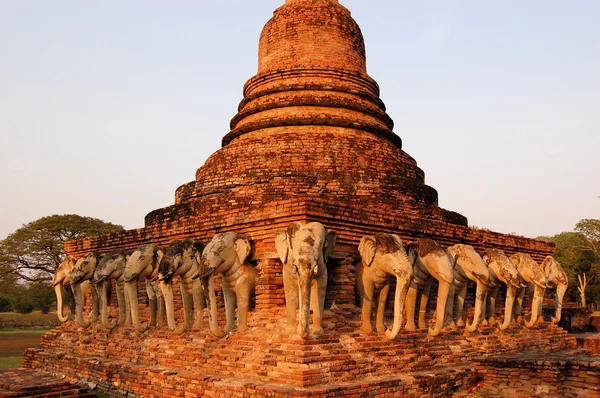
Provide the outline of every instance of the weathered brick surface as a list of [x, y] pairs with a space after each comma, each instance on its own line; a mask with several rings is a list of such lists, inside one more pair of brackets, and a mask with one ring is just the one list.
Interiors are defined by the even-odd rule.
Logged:
[[478, 396], [493, 396], [522, 398], [535, 396], [562, 397], [568, 398], [572, 397], [595, 398], [600, 397], [600, 360], [590, 358], [586, 352], [570, 351], [572, 352], [546, 353], [542, 354], [526, 353], [476, 358], [478, 374], [483, 380]]
[[[380, 380], [388, 380], [390, 391], [412, 391], [413, 397], [426, 392], [438, 397], [475, 385], [474, 358], [484, 355], [507, 353], [556, 351], [576, 347], [575, 339], [556, 326], [547, 323], [531, 330], [514, 325], [506, 332], [481, 327], [477, 333], [465, 334], [463, 328], [447, 329], [437, 338], [429, 339], [424, 331], [411, 332], [403, 331], [397, 340], [390, 341], [377, 334], [361, 335], [355, 331], [360, 321], [359, 309], [351, 305], [337, 305], [326, 312], [324, 321], [325, 335], [318, 339], [305, 340], [285, 334], [284, 308], [252, 311], [249, 317], [250, 331], [243, 333], [233, 333], [225, 339], [216, 339], [208, 331], [193, 331], [177, 336], [163, 329], [154, 329], [141, 336], [130, 327], [120, 327], [109, 333], [97, 325], [87, 330], [70, 322], [46, 334], [42, 339], [43, 350], [29, 350], [24, 361], [24, 365], [80, 380], [93, 380], [107, 391], [130, 391], [137, 395], [159, 394], [160, 391], [179, 392], [176, 374], [195, 379], [201, 384], [206, 381], [216, 381], [236, 392], [245, 385], [269, 387], [275, 390], [302, 393], [322, 391], [318, 396], [327, 396], [325, 392], [336, 386], [339, 395], [352, 395], [358, 385], [370, 392], [378, 391]], [[200, 385], [199, 389], [211, 390], [209, 385]]]

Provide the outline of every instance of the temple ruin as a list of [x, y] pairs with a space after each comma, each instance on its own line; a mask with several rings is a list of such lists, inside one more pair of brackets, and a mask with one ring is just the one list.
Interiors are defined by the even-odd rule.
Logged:
[[[461, 242], [482, 251], [489, 248], [529, 254], [538, 262], [555, 250], [552, 243], [468, 227], [466, 217], [438, 206], [437, 190], [425, 184], [425, 175], [411, 156], [402, 150], [402, 140], [393, 130], [393, 122], [379, 96], [379, 85], [367, 74], [365, 45], [361, 31], [348, 10], [336, 0], [287, 0], [274, 13], [260, 34], [258, 72], [244, 84], [243, 98], [219, 149], [196, 172], [195, 179], [176, 189], [174, 205], [148, 213], [142, 229], [66, 242], [67, 254], [80, 257], [91, 251], [109, 252], [118, 248], [134, 250], [142, 244], [153, 243], [166, 246], [176, 239], [193, 238], [207, 243], [217, 233], [232, 231], [246, 235], [252, 243], [250, 259], [258, 271], [255, 302], [248, 318], [248, 332], [232, 332], [222, 339], [215, 338], [207, 328], [175, 335], [165, 328], [154, 328], [141, 335], [130, 326], [120, 326], [110, 332], [97, 324], [85, 329], [70, 321], [44, 336], [42, 349], [27, 351], [24, 366], [86, 383], [106, 393], [139, 396], [358, 396], [362, 395], [401, 396], [466, 396], [471, 388], [480, 387], [492, 394], [501, 387], [528, 394], [567, 394], [581, 373], [595, 380], [597, 393], [600, 362], [582, 362], [576, 367], [565, 365], [566, 356], [530, 363], [527, 383], [508, 382], [502, 375], [521, 374], [521, 364], [498, 356], [553, 352], [576, 349], [576, 340], [558, 326], [548, 321], [529, 329], [514, 323], [506, 332], [482, 325], [475, 333], [465, 333], [463, 327], [446, 327], [438, 337], [428, 338], [426, 330], [403, 331], [392, 341], [377, 333], [359, 334], [360, 308], [356, 306], [355, 263], [360, 260], [358, 245], [363, 236], [378, 233], [397, 233], [405, 242], [428, 236], [446, 247]], [[327, 266], [329, 277], [325, 303], [324, 336], [306, 339], [285, 334], [285, 310], [281, 263], [275, 247], [275, 233], [296, 221], [317, 221], [336, 233], [336, 246]], [[469, 288], [466, 309], [472, 311], [473, 289]], [[426, 319], [431, 320], [436, 306], [430, 302]]]

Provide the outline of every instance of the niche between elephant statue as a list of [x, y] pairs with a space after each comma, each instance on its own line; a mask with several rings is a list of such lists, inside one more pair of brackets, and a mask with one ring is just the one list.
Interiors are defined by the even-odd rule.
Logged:
[[[158, 273], [158, 266], [164, 254], [164, 250], [155, 244], [145, 244], [132, 253], [126, 263], [124, 271], [120, 281], [124, 282], [129, 300], [132, 319], [134, 327], [139, 333], [144, 333], [150, 326], [161, 326], [164, 322], [164, 302], [161, 291], [156, 280]], [[150, 316], [150, 323], [147, 325], [141, 324], [139, 318], [138, 295], [137, 289], [138, 279], [146, 277], [146, 291], [149, 298]]]
[[[205, 246], [202, 242], [191, 239], [182, 240], [173, 241], [160, 261], [158, 273], [158, 278], [165, 301], [168, 328], [178, 334], [190, 329], [200, 329], [203, 311], [205, 307], [205, 297], [200, 276], [201, 272], [197, 254], [203, 251]], [[176, 328], [172, 281], [176, 276], [179, 280], [184, 310], [184, 323], [180, 328]]]
[[79, 325], [88, 328], [92, 322], [96, 322], [99, 316], [100, 300], [100, 295], [96, 286], [90, 284], [90, 288], [92, 300], [92, 311], [90, 315], [90, 323], [83, 320], [83, 309], [84, 303], [81, 284], [86, 282], [90, 283], [93, 279], [96, 268], [102, 258], [102, 254], [96, 252], [92, 252], [87, 254], [78, 260], [72, 270], [70, 276], [70, 283], [73, 287], [75, 295], [76, 307], [76, 320]]
[[[123, 274], [129, 255], [125, 254], [123, 250], [116, 250], [102, 257], [95, 271], [92, 283], [100, 286], [101, 298], [101, 320], [104, 327], [110, 330], [114, 329], [117, 325], [128, 325], [132, 324], [131, 315], [128, 296], [125, 289], [125, 283], [119, 280]], [[109, 322], [110, 287], [112, 286], [112, 280], [116, 280], [117, 301], [119, 318], [118, 316], [118, 322]]]
[[[371, 312], [375, 295], [379, 295], [376, 316], [376, 328], [379, 333], [385, 332], [387, 338], [394, 339], [399, 334], [406, 295], [410, 284], [413, 273], [414, 251], [412, 257], [408, 254], [403, 246], [401, 239], [398, 235], [381, 233], [374, 236], [369, 235], [362, 238], [358, 249], [362, 260], [356, 265], [356, 288], [360, 299], [362, 312], [362, 322], [361, 331], [366, 334], [373, 331], [371, 320]], [[391, 330], [386, 330], [384, 323], [384, 313], [389, 290], [390, 280], [392, 276], [396, 277], [396, 288], [394, 302], [394, 322]]]
[[465, 330], [468, 332], [474, 332], [477, 328], [482, 317], [485, 299], [490, 279], [490, 275], [487, 266], [481, 257], [471, 245], [457, 244], [448, 248], [448, 252], [455, 262], [454, 271], [454, 281], [449, 296], [448, 302], [446, 308], [446, 318], [459, 326], [463, 326], [464, 322], [462, 316], [467, 286], [467, 279], [476, 282], [475, 311], [473, 320], [470, 325], [466, 325]]
[[245, 237], [233, 232], [216, 234], [203, 251], [200, 263], [202, 277], [209, 273], [208, 280], [209, 306], [209, 322], [211, 332], [217, 337], [222, 337], [226, 334], [218, 326], [218, 317], [214, 279], [216, 275], [222, 274], [222, 288], [225, 305], [226, 319], [226, 331], [234, 331], [235, 310], [237, 305], [238, 325], [238, 331], [245, 331], [247, 327], [247, 316], [250, 304], [250, 300], [254, 295], [257, 272], [256, 268], [247, 262], [251, 249], [250, 241]]
[[299, 308], [300, 317], [299, 334], [304, 339], [309, 337], [309, 326], [310, 310], [313, 310], [313, 332], [317, 337], [323, 333], [322, 322], [327, 284], [327, 270], [326, 263], [333, 253], [335, 242], [335, 232], [327, 230], [321, 223], [315, 222], [308, 223], [294, 222], [288, 226], [287, 230], [275, 232], [275, 243], [278, 255], [283, 265], [283, 279], [287, 317], [287, 327], [288, 333], [294, 334], [297, 329], [296, 312]]
[[436, 308], [436, 322], [435, 327], [429, 329], [429, 335], [438, 337], [443, 327], [447, 301], [454, 278], [454, 261], [438, 243], [428, 238], [421, 238], [407, 245], [409, 257], [415, 259], [413, 267], [413, 276], [407, 296], [406, 303], [407, 323], [406, 330], [415, 330], [414, 315], [416, 307], [417, 297], [420, 293], [418, 321], [419, 329], [426, 329], [425, 317], [431, 284], [432, 277], [438, 280], [438, 294]]

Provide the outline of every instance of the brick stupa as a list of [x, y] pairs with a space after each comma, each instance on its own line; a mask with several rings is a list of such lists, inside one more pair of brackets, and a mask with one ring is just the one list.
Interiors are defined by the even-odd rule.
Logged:
[[334, 0], [292, 0], [279, 7], [260, 35], [258, 73], [244, 85], [244, 97], [231, 124], [231, 130], [222, 140], [222, 148], [209, 157], [205, 164], [197, 170], [195, 180], [179, 187], [176, 192], [174, 205], [153, 211], [146, 216], [144, 228], [114, 235], [67, 242], [67, 253], [78, 256], [92, 250], [104, 251], [124, 246], [132, 248], [148, 242], [167, 244], [174, 239], [190, 237], [207, 240], [216, 232], [232, 230], [249, 234], [256, 246], [256, 260], [274, 251], [273, 232], [296, 220], [320, 221], [337, 232], [337, 252], [357, 253], [357, 244], [364, 234], [380, 231], [399, 233], [405, 239], [428, 235], [447, 245], [458, 241], [481, 247], [499, 247], [509, 252], [524, 251], [538, 258], [553, 251], [553, 246], [539, 241], [471, 229], [462, 215], [439, 208], [437, 191], [426, 185], [424, 174], [414, 159], [402, 150], [402, 140], [392, 131], [393, 123], [379, 97], [379, 85], [367, 74], [365, 45], [361, 30], [347, 9]]
[[[445, 396], [476, 384], [477, 356], [511, 352], [556, 350], [574, 346], [576, 341], [552, 323], [528, 330], [515, 324], [505, 333], [486, 327], [467, 335], [462, 328], [446, 328], [438, 338], [428, 339], [426, 331], [404, 332], [393, 342], [375, 333], [367, 336], [359, 335], [360, 310], [355, 306], [354, 265], [359, 259], [357, 245], [363, 235], [379, 232], [397, 233], [405, 240], [428, 236], [443, 244], [468, 243], [480, 250], [490, 247], [529, 253], [538, 260], [554, 251], [551, 243], [469, 228], [465, 216], [438, 207], [437, 192], [425, 184], [423, 172], [405, 151], [381, 100], [377, 83], [367, 75], [364, 37], [349, 11], [334, 0], [288, 0], [265, 26], [260, 37], [258, 73], [245, 84], [243, 99], [220, 148], [197, 171], [195, 180], [177, 188], [175, 205], [148, 213], [143, 229], [67, 242], [65, 251], [77, 257], [94, 250], [105, 252], [118, 248], [135, 248], [149, 241], [167, 246], [172, 240], [190, 237], [208, 242], [216, 232], [233, 231], [246, 234], [253, 242], [252, 260], [259, 271], [255, 307], [249, 315], [249, 331], [231, 333], [226, 339], [216, 339], [205, 329], [176, 336], [164, 328], [155, 328], [140, 336], [131, 327], [121, 326], [109, 333], [97, 324], [86, 330], [71, 321], [44, 336], [42, 350], [28, 350], [24, 365], [78, 380], [90, 381], [104, 392], [142, 396], [309, 396], [354, 396], [368, 394]], [[293, 221], [319, 221], [337, 233], [337, 246], [328, 266], [329, 279], [324, 320], [325, 336], [306, 340], [285, 334], [285, 312], [281, 265], [274, 248], [274, 232], [285, 228]], [[433, 292], [427, 319], [432, 319], [435, 302]]]

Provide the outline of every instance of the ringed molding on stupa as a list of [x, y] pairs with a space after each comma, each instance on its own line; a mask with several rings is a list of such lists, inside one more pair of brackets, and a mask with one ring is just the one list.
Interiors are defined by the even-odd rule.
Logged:
[[[212, 201], [237, 205], [251, 200], [266, 203], [292, 197], [325, 199], [340, 205], [359, 203], [363, 206], [392, 208], [396, 211], [465, 226], [467, 219], [456, 213], [439, 208], [437, 191], [425, 184], [424, 174], [414, 159], [403, 151], [401, 139], [393, 131], [393, 122], [379, 96], [379, 85], [367, 74], [365, 45], [361, 31], [348, 10], [335, 0], [296, 0], [287, 2], [276, 10], [263, 29], [259, 41], [258, 73], [244, 85], [244, 96], [231, 123], [231, 130], [223, 139], [223, 147], [215, 153], [197, 170], [196, 179], [177, 190], [175, 205], [180, 209], [169, 209], [168, 214], [192, 215], [197, 207]], [[166, 212], [159, 210], [146, 216], [147, 225], [164, 221]]]
[[163, 244], [186, 237], [206, 239], [216, 232], [232, 230], [248, 234], [262, 251], [273, 252], [273, 232], [291, 221], [319, 221], [338, 231], [338, 246], [353, 253], [363, 234], [385, 231], [397, 233], [407, 240], [419, 236], [433, 237], [443, 244], [468, 243], [484, 249], [489, 244], [512, 253], [518, 249], [541, 256], [553, 252], [552, 245], [533, 240], [468, 228], [467, 219], [460, 214], [439, 207], [437, 190], [425, 184], [425, 175], [411, 156], [403, 151], [401, 138], [393, 132], [394, 124], [382, 100], [377, 82], [367, 74], [365, 43], [361, 30], [348, 9], [335, 0], [289, 0], [276, 9], [260, 33], [257, 72], [243, 86], [243, 97], [218, 150], [196, 171], [195, 179], [177, 188], [173, 205], [146, 214], [144, 228], [125, 232], [123, 236], [91, 238], [87, 240], [68, 242], [66, 252], [74, 253], [154, 242]]

